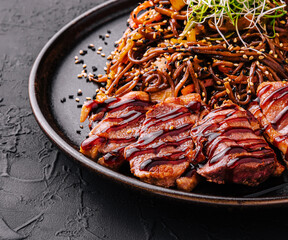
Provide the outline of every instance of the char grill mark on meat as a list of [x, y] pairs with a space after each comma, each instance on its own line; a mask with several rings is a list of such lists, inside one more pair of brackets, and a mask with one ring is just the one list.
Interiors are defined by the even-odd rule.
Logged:
[[190, 191], [196, 186], [197, 178], [193, 176], [196, 171], [192, 168], [190, 176], [184, 176], [185, 171], [189, 168], [192, 157], [193, 142], [189, 132], [200, 116], [202, 105], [200, 94], [190, 94], [185, 96], [177, 98], [169, 98], [154, 107], [146, 113], [146, 118], [142, 125], [138, 141], [126, 147], [124, 151], [125, 157], [130, 163], [131, 171], [135, 176], [139, 177], [143, 181], [161, 186], [168, 187], [176, 185], [176, 180], [182, 177], [186, 177], [186, 181], [183, 179], [178, 181], [177, 186], [183, 190]]
[[98, 159], [99, 164], [115, 169], [119, 168], [125, 160], [123, 156], [123, 151], [126, 146], [136, 141], [139, 135], [139, 132], [141, 125], [145, 118], [146, 111], [151, 108], [151, 103], [149, 100], [149, 96], [146, 92], [138, 92], [131, 92], [119, 98], [110, 98], [100, 101], [94, 100], [86, 103], [83, 107], [82, 112], [84, 116], [82, 120], [89, 116], [89, 124], [91, 131], [89, 134], [89, 138], [83, 141], [81, 145], [81, 152], [88, 156], [92, 157], [93, 159], [97, 159], [99, 153], [104, 156]]
[[284, 159], [287, 165], [288, 157], [288, 103], [287, 105], [288, 97], [288, 82], [265, 82], [260, 85], [257, 90], [257, 94], [258, 98], [250, 104], [249, 109], [252, 113], [258, 120], [263, 130], [265, 136], [268, 141], [280, 150], [283, 154]]
[[245, 110], [229, 101], [228, 101], [220, 107], [213, 110], [192, 128], [191, 133], [195, 146], [194, 152], [195, 158], [193, 164], [201, 163], [205, 165], [198, 169], [197, 173], [204, 177], [209, 181], [221, 184], [228, 182], [253, 186], [257, 185], [265, 180], [274, 172], [276, 164], [276, 158], [275, 154], [261, 135], [260, 127], [256, 119]]

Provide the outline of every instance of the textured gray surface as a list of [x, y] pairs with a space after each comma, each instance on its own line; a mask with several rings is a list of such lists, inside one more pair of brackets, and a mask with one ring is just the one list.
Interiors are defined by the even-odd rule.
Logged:
[[161, 199], [157, 199], [153, 196], [146, 196], [104, 179], [79, 166], [56, 149], [44, 135], [36, 123], [29, 105], [27, 88], [30, 69], [38, 53], [51, 36], [68, 22], [86, 10], [104, 1], [94, 0], [0, 0], [0, 7], [0, 189], [0, 239], [21, 239], [25, 237], [32, 240], [59, 239], [159, 239], [201, 239], [205, 240], [224, 239], [287, 239], [288, 230], [287, 209], [283, 208], [272, 209], [234, 210], [224, 208], [218, 209], [194, 205], [187, 206]]

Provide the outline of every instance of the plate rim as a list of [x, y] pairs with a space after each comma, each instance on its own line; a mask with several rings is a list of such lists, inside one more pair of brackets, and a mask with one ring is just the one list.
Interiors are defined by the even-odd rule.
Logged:
[[88, 167], [98, 174], [102, 175], [111, 179], [114, 181], [119, 182], [134, 189], [157, 195], [163, 197], [187, 202], [213, 205], [240, 206], [257, 206], [280, 205], [288, 203], [288, 197], [272, 197], [252, 198], [226, 197], [212, 196], [194, 193], [183, 192], [178, 190], [161, 187], [143, 182], [136, 178], [130, 177], [107, 168], [95, 162], [75, 149], [60, 136], [51, 126], [43, 114], [37, 98], [37, 91], [36, 87], [37, 79], [37, 72], [41, 65], [41, 61], [48, 55], [52, 45], [72, 27], [80, 21], [92, 14], [97, 14], [97, 11], [111, 7], [111, 3], [118, 4], [126, 0], [109, 0], [94, 7], [75, 18], [64, 26], [55, 34], [50, 39], [44, 46], [38, 55], [32, 67], [29, 77], [28, 90], [30, 106], [31, 106], [33, 114], [39, 126], [49, 139], [63, 152], [68, 156]]

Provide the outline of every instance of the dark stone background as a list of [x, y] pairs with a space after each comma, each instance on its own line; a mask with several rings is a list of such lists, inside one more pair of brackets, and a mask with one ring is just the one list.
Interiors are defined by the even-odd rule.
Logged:
[[162, 239], [166, 240], [181, 239], [211, 240], [234, 239], [287, 239], [288, 232], [287, 207], [270, 208], [236, 209], [225, 207], [217, 208], [200, 205], [190, 205], [178, 203], [133, 191], [102, 178], [82, 167], [65, 156], [54, 147], [42, 132], [35, 121], [29, 105], [28, 94], [28, 76], [34, 60], [45, 43], [63, 26], [74, 18], [90, 8], [104, 1], [91, 0], [0, 0], [0, 7], [0, 239], [12, 240], [25, 238], [31, 240], [69, 239], [73, 240], [88, 239], [132, 239], [143, 240]]

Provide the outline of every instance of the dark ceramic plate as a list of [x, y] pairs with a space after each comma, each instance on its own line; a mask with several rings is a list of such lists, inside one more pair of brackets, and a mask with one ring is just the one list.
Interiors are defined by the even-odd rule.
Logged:
[[[92, 66], [98, 67], [97, 74], [103, 73], [103, 67], [105, 66], [106, 58], [97, 53], [97, 48], [102, 47], [107, 57], [113, 49], [115, 40], [119, 39], [126, 27], [126, 21], [130, 12], [136, 5], [139, 0], [112, 0], [90, 10], [71, 22], [58, 32], [46, 45], [38, 56], [32, 69], [29, 81], [29, 92], [31, 105], [38, 123], [51, 140], [62, 150], [70, 156], [98, 173], [139, 190], [148, 192], [174, 199], [182, 200], [188, 202], [194, 202], [221, 205], [270, 205], [288, 203], [288, 185], [285, 176], [269, 180], [257, 188], [252, 188], [244, 186], [226, 185], [218, 185], [210, 183], [201, 183], [193, 193], [187, 193], [172, 189], [167, 189], [144, 183], [130, 175], [129, 171], [115, 172], [100, 165], [78, 152], [80, 143], [88, 133], [87, 123], [84, 124], [84, 129], [80, 129], [79, 117], [81, 108], [80, 104], [84, 101], [86, 96], [93, 96], [98, 85], [76, 77], [82, 71], [82, 64], [75, 65], [73, 56], [77, 55], [87, 64], [88, 73], [92, 70]], [[79, 88], [83, 93], [78, 104], [75, 100]], [[88, 51], [85, 56], [78, 55], [81, 49]], [[96, 51], [87, 47], [91, 42], [95, 45]], [[104, 36], [110, 32], [109, 38]]]

